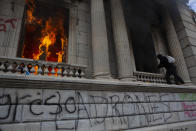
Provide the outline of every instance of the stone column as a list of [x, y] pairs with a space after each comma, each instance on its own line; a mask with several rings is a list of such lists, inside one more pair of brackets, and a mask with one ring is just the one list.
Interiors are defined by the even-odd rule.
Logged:
[[105, 14], [103, 0], [91, 0], [91, 15], [92, 33], [92, 43], [93, 65], [94, 77], [97, 78], [110, 78], [111, 74], [110, 71], [109, 58], [108, 43], [106, 25]]
[[68, 64], [78, 64], [77, 61], [77, 39], [74, 37], [77, 36], [77, 10], [75, 8], [71, 8], [70, 11], [69, 27], [69, 31], [68, 46]]
[[171, 54], [176, 60], [176, 64], [178, 73], [181, 78], [182, 76], [182, 78], [185, 82], [186, 83], [191, 83], [190, 77], [188, 71], [183, 54], [179, 40], [175, 30], [175, 28], [170, 15], [168, 11], [168, 10], [165, 9], [163, 13], [163, 17], [165, 29], [168, 42], [168, 44]]
[[135, 67], [135, 63], [132, 46], [131, 45], [129, 42], [125, 20], [123, 11], [122, 6], [121, 0], [110, 0], [111, 4], [112, 21], [113, 27], [114, 38], [116, 50], [118, 67], [119, 78], [123, 80], [134, 80], [133, 72], [136, 70]]

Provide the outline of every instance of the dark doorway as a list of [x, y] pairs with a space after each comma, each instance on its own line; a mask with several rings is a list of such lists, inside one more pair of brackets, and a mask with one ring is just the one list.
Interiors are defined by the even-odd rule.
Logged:
[[123, 3], [124, 10], [125, 16], [126, 21], [130, 39], [132, 42], [132, 46], [133, 46], [136, 68], [137, 71], [147, 72], [156, 73], [158, 72], [157, 67], [157, 60], [153, 41], [151, 31], [151, 27], [155, 25], [157, 26], [160, 25], [160, 17], [158, 9], [159, 8], [157, 3], [152, 0], [151, 1], [147, 0], [124, 0]]

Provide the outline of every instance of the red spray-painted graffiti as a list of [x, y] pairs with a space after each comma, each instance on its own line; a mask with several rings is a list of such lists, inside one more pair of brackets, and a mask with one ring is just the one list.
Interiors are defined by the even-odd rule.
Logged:
[[16, 28], [15, 23], [15, 22], [18, 20], [14, 18], [6, 19], [0, 18], [0, 33], [1, 31], [6, 32], [7, 30], [7, 26], [9, 26], [9, 25], [13, 28], [11, 29], [15, 29]]
[[191, 111], [189, 110], [194, 110], [196, 108], [196, 104], [187, 104], [183, 102], [182, 101], [182, 105], [185, 111], [184, 110], [184, 114], [188, 116], [189, 117], [196, 117], [196, 112], [195, 111]]

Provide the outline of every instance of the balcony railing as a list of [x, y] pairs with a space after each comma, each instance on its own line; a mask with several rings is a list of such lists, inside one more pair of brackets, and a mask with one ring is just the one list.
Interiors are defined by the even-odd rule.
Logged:
[[[51, 62], [36, 60], [29, 59], [23, 58], [14, 58], [0, 57], [0, 75], [3, 74], [21, 75], [36, 76], [44, 76], [53, 77], [51, 76], [58, 77], [68, 77], [81, 78], [85, 78], [86, 76], [86, 68], [85, 66], [73, 65], [63, 63]], [[163, 74], [150, 73], [144, 72], [140, 72], [136, 71], [138, 72], [134, 72], [134, 76], [136, 77], [137, 81], [152, 83], [167, 83]]]
[[144, 72], [140, 72], [136, 71], [138, 72], [134, 72], [134, 76], [136, 77], [137, 81], [145, 82], [154, 83], [166, 83], [166, 82], [165, 78], [163, 74], [150, 73]]
[[13, 74], [38, 76], [48, 76], [53, 77], [51, 76], [60, 77], [73, 77], [82, 78], [86, 76], [85, 74], [86, 68], [85, 66], [71, 65], [63, 63], [52, 62], [42, 61], [38, 61], [30, 59], [20, 58], [12, 58], [0, 57], [0, 74]]

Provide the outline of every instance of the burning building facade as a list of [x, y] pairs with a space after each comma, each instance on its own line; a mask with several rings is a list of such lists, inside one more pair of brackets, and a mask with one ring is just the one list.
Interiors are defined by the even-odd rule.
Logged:
[[[163, 1], [157, 0], [55, 0], [0, 0], [0, 116], [0, 131], [20, 130], [21, 131], [50, 131], [84, 130], [87, 131], [130, 130], [147, 131], [146, 126], [152, 131], [174, 131], [178, 130], [187, 131], [195, 131], [196, 109], [196, 89], [194, 85], [196, 82], [196, 49], [195, 45], [196, 41], [196, 30], [195, 13], [185, 4], [189, 1], [183, 0], [167, 0]], [[158, 54], [171, 55], [176, 59], [176, 63], [178, 74], [185, 80], [186, 85], [167, 85], [164, 76], [165, 70], [157, 70], [158, 62], [156, 56]]]

